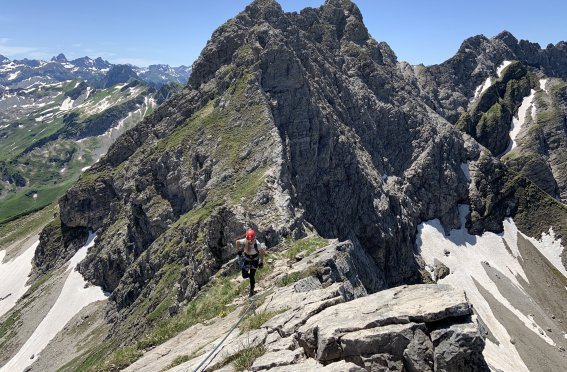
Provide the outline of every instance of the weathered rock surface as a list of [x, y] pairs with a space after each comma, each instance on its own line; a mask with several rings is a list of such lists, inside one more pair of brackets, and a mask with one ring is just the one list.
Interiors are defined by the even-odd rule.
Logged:
[[[259, 238], [272, 245], [305, 236], [309, 230], [327, 238], [351, 241], [301, 259], [289, 273], [306, 273], [304, 280], [277, 290], [272, 308], [286, 311], [265, 323], [265, 341], [278, 342], [273, 333], [285, 339], [296, 335], [307, 356], [315, 357], [323, 364], [346, 358], [362, 368], [397, 369], [429, 365], [436, 352], [422, 338], [430, 336], [429, 325], [445, 319], [464, 323], [471, 312], [462, 293], [441, 286], [407, 287], [363, 297], [385, 288], [421, 282], [422, 274], [414, 250], [418, 224], [437, 217], [451, 228], [458, 224], [457, 204], [471, 204], [467, 225], [471, 232], [501, 231], [503, 218], [519, 213], [527, 226], [528, 219], [544, 213], [530, 214], [544, 198], [528, 180], [509, 173], [505, 165], [473, 138], [449, 123], [465, 110], [476, 86], [505, 58], [510, 57], [513, 44], [502, 35], [494, 44], [481, 36], [467, 41], [454, 59], [439, 67], [412, 67], [398, 62], [393, 50], [369, 36], [358, 8], [349, 0], [328, 0], [322, 7], [286, 14], [274, 0], [257, 0], [215, 32], [195, 64], [188, 85], [137, 126], [123, 135], [60, 201], [62, 241], [69, 241], [69, 231], [96, 231], [97, 242], [79, 268], [90, 281], [112, 292], [107, 320], [115, 325], [110, 336], [126, 345], [170, 314], [163, 309], [178, 309], [192, 300], [235, 253], [230, 245], [248, 226], [259, 230]], [[353, 332], [363, 332], [360, 338], [378, 346], [391, 340], [396, 348], [356, 355], [343, 355], [341, 337]], [[481, 131], [484, 139], [497, 132], [493, 145], [495, 152], [504, 145], [505, 127], [499, 126], [497, 131]], [[501, 125], [518, 104], [512, 99], [506, 117], [496, 120]], [[353, 328], [344, 329], [336, 322], [343, 317]], [[560, 221], [567, 213], [559, 208], [554, 218]], [[474, 78], [459, 83], [459, 78], [474, 72]], [[336, 319], [322, 319], [321, 313], [332, 314]], [[389, 300], [397, 305], [396, 309], [386, 307]], [[495, 45], [509, 45], [504, 52]]]
[[194, 66], [188, 86], [135, 128], [122, 136], [101, 160], [60, 200], [62, 226], [72, 229], [87, 229], [97, 233], [97, 244], [79, 268], [88, 279], [113, 293], [111, 299], [122, 320], [150, 296], [149, 312], [166, 299], [168, 293], [155, 294], [160, 282], [172, 277], [179, 282], [175, 302], [189, 301], [234, 252], [227, 246], [247, 225], [257, 227], [271, 245], [288, 236], [297, 238], [305, 234], [306, 226], [312, 226], [321, 236], [348, 239], [365, 252], [354, 258], [368, 263], [359, 279], [369, 291], [420, 280], [420, 271], [413, 254], [416, 226], [423, 220], [454, 215], [456, 202], [468, 199], [468, 180], [459, 165], [478, 158], [479, 144], [465, 144], [466, 137], [422, 103], [418, 91], [409, 90], [392, 51], [385, 43], [378, 43], [368, 35], [357, 7], [349, 1], [330, 0], [322, 8], [287, 14], [272, 0], [254, 1], [245, 11], [216, 31]]
[[[460, 319], [472, 313], [463, 291], [440, 285], [417, 285], [406, 287], [400, 287], [387, 290], [359, 299], [331, 307], [310, 318], [298, 331], [299, 341], [309, 355], [320, 361], [327, 362], [339, 359], [344, 359], [361, 362], [361, 357], [371, 357], [375, 354], [387, 354], [401, 360], [405, 350], [413, 339], [415, 331], [427, 332], [426, 324], [450, 318]], [[476, 349], [476, 355], [482, 359], [482, 347]], [[416, 348], [412, 347], [408, 353]], [[427, 352], [422, 358], [426, 358]]]
[[[207, 368], [214, 369], [239, 350], [233, 346], [245, 339], [254, 341], [245, 343], [251, 346], [264, 345], [264, 354], [258, 357], [251, 366], [249, 370], [304, 371], [318, 370], [333, 371], [391, 370], [408, 371], [453, 371], [465, 368], [476, 371], [483, 371], [487, 369], [482, 354], [484, 343], [464, 292], [447, 285], [416, 285], [397, 287], [368, 295], [358, 292], [360, 296], [355, 298], [356, 288], [348, 284], [359, 279], [356, 274], [358, 268], [353, 260], [346, 260], [349, 264], [343, 267], [351, 276], [334, 276], [324, 280], [320, 274], [320, 264], [339, 252], [344, 260], [356, 254], [350, 242], [332, 244], [309, 255], [303, 260], [292, 265], [291, 272], [304, 272], [306, 262], [312, 262], [310, 276], [283, 287], [279, 287], [267, 295], [262, 305], [257, 308], [256, 313], [285, 311], [262, 324], [260, 330], [229, 338], [218, 357]], [[217, 342], [205, 347], [202, 355], [179, 366], [175, 370], [194, 368]], [[272, 278], [277, 282], [288, 273], [282, 273]]]
[[433, 344], [435, 370], [442, 371], [477, 371], [482, 369], [479, 367], [485, 364], [484, 359], [479, 351], [483, 349], [485, 341], [479, 332], [478, 326], [473, 323], [470, 322], [461, 324], [452, 324], [447, 328], [431, 331], [431, 340]]

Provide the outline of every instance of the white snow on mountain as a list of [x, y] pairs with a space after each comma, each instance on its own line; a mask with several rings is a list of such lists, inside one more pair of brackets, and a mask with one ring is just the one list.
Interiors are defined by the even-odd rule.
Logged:
[[497, 75], [500, 79], [502, 76], [503, 72], [507, 66], [509, 66], [511, 63], [511, 61], [510, 61], [504, 60], [501, 65], [497, 68]]
[[539, 240], [532, 238], [528, 238], [532, 243], [553, 266], [559, 271], [567, 278], [567, 270], [562, 263], [561, 258], [562, 253], [564, 249], [559, 239], [556, 239], [555, 233], [552, 227], [550, 227], [549, 232], [542, 234]]
[[[484, 82], [484, 83], [478, 86], [475, 90], [474, 96], [473, 97], [473, 101], [482, 95], [493, 83], [493, 77], [489, 76]], [[505, 68], [511, 64], [511, 61], [503, 61], [501, 65], [497, 67], [496, 73], [498, 78], [501, 78], [504, 70], [505, 70]]]
[[483, 84], [480, 85], [476, 88], [474, 98], [475, 99], [481, 96], [492, 84], [492, 77], [488, 77]]
[[[528, 110], [532, 106], [535, 95], [535, 90], [532, 89], [529, 96], [524, 97], [521, 105], [518, 110], [518, 114], [517, 117], [513, 117], [512, 124], [510, 132], [510, 137], [511, 141], [508, 147], [502, 155], [505, 155], [517, 146], [517, 137], [525, 123]], [[533, 120], [533, 108], [529, 112]]]
[[[513, 220], [508, 218], [504, 222], [504, 230], [503, 234], [485, 233], [480, 236], [470, 235], [464, 226], [465, 217], [468, 213], [469, 207], [462, 204], [459, 208], [461, 219], [461, 228], [450, 232], [450, 236], [445, 236], [443, 228], [438, 219], [419, 224], [416, 244], [426, 264], [432, 269], [437, 259], [450, 269], [451, 274], [437, 282], [448, 284], [464, 289], [475, 310], [499, 343], [495, 343], [487, 338], [484, 355], [490, 366], [506, 371], [528, 371], [519, 354], [506, 328], [499, 322], [489, 304], [480, 292], [475, 281], [483, 287], [502, 305], [510, 311], [531, 331], [550, 345], [555, 346], [554, 342], [534, 320], [514, 307], [487, 273], [487, 267], [493, 268], [506, 277], [520, 291], [526, 293], [517, 278], [520, 277], [527, 282], [527, 278], [520, 262], [521, 258], [517, 241], [519, 232]], [[537, 245], [543, 243], [536, 241]]]
[[76, 253], [69, 261], [67, 271], [68, 275], [61, 292], [55, 303], [46, 316], [26, 342], [12, 359], [0, 369], [1, 372], [16, 371], [22, 371], [34, 362], [41, 352], [48, 344], [78, 312], [86, 306], [96, 301], [103, 300], [107, 298], [100, 287], [93, 286], [89, 286], [80, 273], [76, 269], [78, 263], [82, 261], [86, 256], [88, 249], [94, 246], [94, 242], [96, 235], [90, 234], [86, 244], [80, 249]]
[[17, 78], [21, 72], [22, 71], [17, 71], [13, 73], [12, 73], [8, 76], [8, 80], [13, 80]]
[[73, 108], [73, 100], [69, 97], [67, 97], [63, 102], [60, 107], [60, 111], [67, 111]]
[[547, 94], [549, 93], [547, 89], [547, 85], [548, 79], [540, 79], [539, 82], [540, 89], [545, 91]]
[[6, 251], [0, 251], [0, 316], [4, 315], [15, 305], [17, 301], [26, 291], [29, 287], [25, 286], [32, 267], [32, 260], [39, 241], [36, 241], [27, 248], [17, 257], [7, 262], [2, 262], [6, 254]]

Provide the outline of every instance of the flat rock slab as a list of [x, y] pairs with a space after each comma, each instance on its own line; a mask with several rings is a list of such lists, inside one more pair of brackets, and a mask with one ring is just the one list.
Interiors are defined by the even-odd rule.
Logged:
[[269, 352], [256, 359], [250, 369], [253, 371], [257, 371], [270, 369], [276, 367], [289, 365], [298, 363], [300, 360], [305, 358], [304, 351], [300, 348], [295, 350], [283, 350], [275, 352]]
[[297, 364], [290, 365], [272, 368], [271, 367], [270, 372], [365, 372], [367, 370], [353, 363], [344, 361], [335, 362], [325, 366], [310, 357], [309, 359], [304, 360]]
[[467, 301], [464, 291], [448, 285], [427, 284], [423, 285], [402, 286], [390, 289], [348, 302], [342, 303], [325, 309], [309, 318], [304, 325], [298, 329], [298, 340], [308, 353], [312, 352], [316, 359], [323, 361], [331, 361], [340, 357], [342, 348], [340, 340], [350, 333], [394, 324], [425, 323], [434, 322], [448, 318], [471, 315], [471, 308]]
[[[325, 309], [336, 305], [345, 301], [342, 291], [343, 287], [342, 283], [336, 283], [324, 289], [319, 289], [307, 293], [303, 292], [297, 293], [293, 292], [293, 288], [287, 287], [277, 294], [276, 297], [285, 296], [290, 299], [286, 306], [292, 307], [283, 313], [276, 316], [261, 326], [272, 331], [278, 331], [280, 335], [286, 337], [291, 335], [303, 324], [311, 317]], [[264, 308], [269, 311], [273, 308], [278, 309], [282, 308], [277, 306], [271, 307]], [[263, 311], [262, 307], [257, 311]]]

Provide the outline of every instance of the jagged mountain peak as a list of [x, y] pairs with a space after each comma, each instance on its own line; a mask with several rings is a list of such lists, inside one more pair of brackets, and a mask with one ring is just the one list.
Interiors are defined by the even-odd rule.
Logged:
[[123, 64], [119, 65], [113, 65], [107, 73], [103, 80], [102, 86], [105, 88], [113, 86], [117, 84], [126, 83], [133, 79], [138, 79], [138, 75], [133, 69], [131, 65]]
[[64, 63], [69, 61], [68, 60], [64, 54], [62, 53], [58, 54], [58, 55], [51, 58], [51, 61], [56, 62]]
[[0, 54], [0, 63], [2, 64], [10, 62], [10, 61], [11, 60], [6, 57]]
[[[88, 170], [60, 201], [60, 216], [50, 228], [55, 239], [43, 234], [36, 268], [47, 270], [53, 255], [63, 264], [90, 230], [98, 237], [78, 269], [88, 280], [111, 292], [107, 321], [114, 322], [108, 338], [123, 346], [163, 320], [185, 313], [183, 307], [209, 288], [215, 274], [224, 275], [235, 250], [230, 245], [246, 226], [253, 226], [269, 244], [281, 246], [309, 234], [350, 241], [369, 272], [365, 288], [371, 292], [400, 284], [412, 284], [430, 278], [416, 256], [417, 233], [422, 222], [439, 219], [439, 231], [466, 230], [480, 234], [486, 231], [502, 232], [504, 218], [523, 208], [520, 192], [529, 187], [507, 174], [506, 167], [485, 148], [445, 120], [468, 102], [477, 85], [495, 73], [496, 67], [505, 59], [516, 56], [502, 41], [479, 36], [466, 40], [462, 52], [446, 64], [421, 69], [426, 76], [398, 63], [391, 48], [370, 38], [358, 8], [351, 1], [329, 0], [322, 7], [286, 14], [275, 0], [258, 0], [216, 30], [194, 66], [190, 83], [143, 121], [120, 137], [101, 160]], [[306, 279], [318, 286], [322, 276], [333, 275], [331, 270], [322, 270]], [[129, 77], [128, 68], [114, 66], [107, 76]], [[521, 62], [510, 64], [509, 73]], [[466, 212], [459, 204], [471, 204]]]
[[494, 39], [503, 41], [506, 45], [510, 46], [514, 46], [518, 44], [518, 39], [510, 32], [505, 30], [494, 36]]
[[254, 55], [262, 51], [270, 41], [282, 46], [287, 43], [286, 38], [293, 36], [293, 40], [306, 40], [321, 45], [322, 49], [331, 49], [340, 54], [341, 43], [355, 54], [360, 53], [349, 46], [350, 42], [362, 47], [368, 47], [368, 52], [374, 60], [383, 63], [387, 62], [393, 65], [396, 61], [396, 56], [386, 43], [378, 43], [370, 37], [367, 29], [362, 21], [362, 16], [357, 6], [349, 1], [329, 1], [318, 8], [307, 8], [299, 13], [285, 13], [277, 2], [270, 0], [260, 0], [252, 3], [241, 13], [218, 28], [213, 34], [202, 53], [192, 67], [192, 72], [189, 82], [192, 87], [197, 87], [209, 79], [218, 68], [231, 62], [233, 54], [244, 45], [246, 50], [252, 49]]

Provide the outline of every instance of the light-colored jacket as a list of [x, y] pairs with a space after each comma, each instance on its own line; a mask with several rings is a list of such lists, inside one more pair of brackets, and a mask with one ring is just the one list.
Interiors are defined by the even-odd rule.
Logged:
[[[253, 255], [260, 254], [262, 257], [265, 250], [265, 244], [261, 243], [256, 240], [253, 242], [248, 241], [248, 240], [244, 238], [237, 240], [237, 241], [241, 249], [245, 254], [249, 255]], [[255, 249], [254, 244], [255, 242], [256, 244], [257, 250]]]

